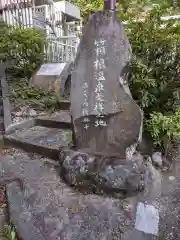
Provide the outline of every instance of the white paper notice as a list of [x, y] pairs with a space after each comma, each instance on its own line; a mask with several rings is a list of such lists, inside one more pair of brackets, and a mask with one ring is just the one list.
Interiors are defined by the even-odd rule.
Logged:
[[152, 234], [157, 236], [158, 234], [159, 215], [159, 213], [157, 209], [154, 206], [150, 205], [146, 205], [142, 203], [138, 203], [136, 215], [136, 219], [135, 226], [136, 229], [145, 233]]

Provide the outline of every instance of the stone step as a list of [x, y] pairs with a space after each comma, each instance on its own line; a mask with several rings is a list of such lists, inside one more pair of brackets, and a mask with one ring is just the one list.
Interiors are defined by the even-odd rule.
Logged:
[[70, 101], [68, 100], [61, 100], [59, 103], [59, 105], [62, 111], [63, 110], [68, 110], [70, 107]]
[[70, 111], [62, 111], [57, 113], [56, 113], [50, 116], [41, 116], [36, 118], [35, 120], [35, 124], [41, 126], [54, 128], [71, 129], [71, 118], [69, 112]]
[[43, 156], [51, 158], [55, 160], [57, 160], [58, 159], [59, 149], [61, 146], [67, 146], [71, 145], [72, 141], [72, 133], [70, 129], [48, 128], [49, 127], [39, 126], [32, 126], [34, 127], [19, 129], [15, 130], [14, 132], [4, 136], [4, 141], [6, 146], [11, 146], [15, 147], [20, 148], [28, 152], [31, 152], [40, 154]]
[[44, 116], [40, 116], [36, 118], [23, 121], [19, 122], [20, 123], [11, 124], [6, 131], [6, 135], [8, 135], [14, 132], [15, 131], [23, 129], [28, 129], [34, 126], [41, 126], [53, 128], [68, 129], [72, 129], [71, 120], [70, 114], [69, 111], [62, 111], [55, 113], [50, 116], [46, 115]]

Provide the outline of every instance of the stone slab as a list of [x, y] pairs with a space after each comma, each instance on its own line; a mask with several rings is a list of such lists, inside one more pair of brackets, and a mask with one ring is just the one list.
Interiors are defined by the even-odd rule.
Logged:
[[66, 63], [45, 63], [47, 64], [43, 64], [37, 72], [36, 75], [54, 76], [59, 76], [63, 70], [66, 65]]
[[49, 119], [53, 121], [59, 121], [64, 122], [71, 123], [71, 121], [70, 112], [68, 111], [62, 111], [54, 113], [52, 115], [48, 117], [49, 116], [43, 116], [37, 117], [40, 119]]
[[65, 90], [66, 82], [68, 79], [69, 75], [71, 75], [72, 67], [72, 62], [67, 62], [69, 63], [51, 63], [43, 64], [40, 68], [31, 78], [28, 85], [41, 88], [45, 90], [46, 91], [51, 91], [60, 99], [63, 95]]
[[[17, 131], [11, 135], [12, 138], [21, 139], [25, 140], [23, 141], [31, 142], [38, 145], [48, 146], [51, 148], [58, 148], [60, 143], [61, 143], [62, 146], [68, 146], [66, 134], [70, 132], [68, 131], [67, 131], [59, 129], [42, 127], [43, 126], [35, 126], [29, 129], [25, 129], [20, 131]], [[47, 138], [55, 138], [57, 139], [55, 142], [51, 143], [46, 142]]]
[[61, 111], [56, 113], [49, 116], [41, 116], [36, 118], [36, 125], [38, 125], [48, 127], [65, 129], [69, 128], [70, 130], [72, 126], [71, 121], [71, 119], [69, 111]]
[[61, 110], [69, 110], [70, 108], [70, 101], [66, 100], [62, 100], [59, 102], [59, 106]]
[[71, 144], [71, 140], [72, 136], [71, 131], [67, 129], [65, 130], [53, 128], [49, 128], [41, 126], [34, 126], [34, 127], [27, 129], [23, 129], [17, 130], [11, 134], [7, 135], [4, 137], [5, 145], [10, 145], [18, 147], [23, 149], [29, 152], [36, 152], [41, 154], [45, 156], [51, 157], [54, 159], [58, 159], [58, 155], [60, 146], [65, 146], [65, 147]]
[[67, 129], [71, 129], [71, 118], [69, 112], [70, 111], [59, 111], [61, 112], [57, 112], [49, 116], [50, 115], [40, 116], [39, 117], [32, 119], [24, 120], [18, 123], [11, 124], [6, 130], [6, 135], [12, 134], [14, 131], [24, 129], [28, 129], [37, 125], [40, 126], [55, 128]]
[[25, 120], [17, 123], [14, 123], [8, 126], [8, 128], [7, 128], [5, 133], [7, 134], [5, 135], [8, 135], [16, 131], [16, 130], [27, 129], [28, 129], [36, 125], [35, 119], [27, 119], [29, 120]]

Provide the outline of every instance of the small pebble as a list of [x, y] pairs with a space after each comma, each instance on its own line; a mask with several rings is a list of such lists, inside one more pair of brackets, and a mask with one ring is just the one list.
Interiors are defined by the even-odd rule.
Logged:
[[128, 205], [124, 206], [124, 209], [126, 213], [128, 216], [129, 217], [131, 218], [133, 214], [133, 207], [131, 205]]
[[31, 117], [36, 117], [37, 116], [37, 112], [33, 109], [30, 109], [29, 112], [28, 116], [29, 115]]
[[175, 180], [175, 177], [173, 176], [169, 176], [169, 180], [171, 181]]
[[154, 152], [152, 155], [152, 162], [159, 167], [162, 167], [162, 161], [163, 163], [162, 157], [162, 153], [160, 152]]
[[22, 112], [20, 111], [18, 112], [16, 112], [15, 115], [17, 117], [21, 117], [22, 116]]

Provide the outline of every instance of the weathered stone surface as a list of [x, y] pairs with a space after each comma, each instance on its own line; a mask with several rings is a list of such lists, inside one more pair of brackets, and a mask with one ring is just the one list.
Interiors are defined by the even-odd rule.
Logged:
[[[173, 181], [169, 181], [169, 174], [163, 174], [161, 183], [161, 177], [156, 170], [152, 167], [152, 177], [156, 180], [149, 184], [148, 190], [136, 196], [122, 199], [118, 199], [90, 194], [85, 195], [77, 192], [64, 184], [62, 180], [58, 177], [53, 165], [46, 165], [43, 160], [38, 157], [32, 159], [24, 154], [18, 153], [15, 155], [2, 158], [0, 162], [0, 182], [5, 181], [8, 183], [7, 188], [11, 217], [17, 228], [18, 233], [22, 239], [31, 240], [55, 240], [59, 239], [64, 240], [83, 240], [87, 239], [94, 240], [113, 240], [117, 239], [126, 240], [178, 240], [180, 236], [180, 225], [178, 220], [180, 213], [179, 199], [180, 193], [180, 173], [179, 154], [174, 160], [174, 169], [170, 174], [176, 177]], [[155, 206], [158, 210], [160, 215], [159, 232], [159, 236], [150, 235], [136, 230], [134, 225], [135, 221], [137, 206], [138, 202], [146, 203]]]
[[[71, 146], [72, 144], [72, 134], [71, 130], [67, 129], [62, 129], [51, 127], [46, 127], [35, 125], [31, 127], [27, 123], [27, 127], [22, 125], [23, 128], [19, 127], [19, 129], [14, 129], [15, 131], [10, 132], [10, 134], [4, 136], [5, 143], [8, 145], [15, 146], [24, 150], [28, 152], [33, 152], [41, 154], [41, 155], [56, 159], [58, 158], [59, 150], [59, 146], [65, 146], [63, 147]], [[19, 126], [14, 126], [17, 127]]]
[[47, 91], [51, 91], [55, 93], [56, 96], [60, 99], [61, 96], [65, 94], [65, 89], [67, 85], [66, 82], [71, 74], [72, 68], [72, 62], [67, 62], [69, 63], [59, 63], [43, 64], [40, 68], [32, 77], [29, 82], [29, 85], [41, 88]]
[[93, 166], [95, 163], [95, 157], [93, 156], [88, 155], [88, 154], [68, 149], [65, 149], [61, 150], [59, 158], [62, 166], [62, 172], [64, 179], [65, 177], [66, 182], [70, 184], [70, 185], [74, 185], [78, 184], [79, 181], [86, 179], [88, 174], [90, 174], [90, 170], [91, 166], [94, 170]]
[[71, 118], [69, 112], [70, 111], [66, 111], [60, 110], [62, 111], [55, 112], [51, 115], [49, 116], [48, 117], [46, 112], [44, 115], [45, 116], [41, 116], [38, 118], [50, 120], [54, 122], [55, 121], [70, 123], [71, 123]]
[[89, 185], [94, 184], [100, 189], [104, 190], [108, 192], [120, 192], [122, 191], [131, 194], [136, 191], [141, 191], [147, 186], [147, 182], [153, 181], [152, 178], [151, 173], [143, 161], [143, 157], [139, 154], [134, 155], [131, 161], [126, 161], [126, 159], [123, 160], [100, 157], [88, 154], [83, 152], [71, 150], [66, 148], [61, 150], [60, 155], [60, 163], [62, 166], [62, 171], [61, 173], [68, 184], [82, 187], [84, 179], [84, 184]]
[[154, 152], [152, 155], [152, 161], [156, 166], [161, 167], [163, 162], [162, 155], [162, 153], [160, 152]]
[[108, 189], [112, 191], [123, 191], [131, 193], [137, 191], [142, 191], [145, 187], [147, 180], [147, 175], [150, 174], [143, 163], [143, 159], [141, 156], [138, 158], [132, 159], [131, 161], [127, 161], [125, 160], [123, 164], [120, 164], [115, 166], [109, 165], [104, 168], [99, 174], [96, 180], [98, 185], [99, 184], [103, 186], [103, 187]]
[[[120, 205], [118, 200], [114, 200], [110, 198], [104, 198], [93, 195], [82, 195], [75, 192], [64, 184], [58, 176], [55, 170], [44, 165], [43, 161], [37, 159], [34, 161], [25, 160], [23, 154], [23, 159], [13, 158], [6, 159], [0, 162], [1, 168], [0, 177], [1, 181], [15, 178], [13, 183], [8, 184], [7, 190], [11, 216], [12, 219], [17, 228], [19, 234], [22, 239], [31, 240], [49, 240], [66, 239], [70, 240], [77, 239], [77, 240], [90, 238], [88, 239], [112, 239], [114, 234], [120, 239], [121, 233], [123, 229], [123, 223], [125, 219], [125, 214], [118, 209]], [[18, 184], [21, 180], [23, 184]], [[108, 216], [111, 211], [111, 217]]]
[[131, 48], [128, 40], [126, 36], [121, 22], [116, 17], [114, 12], [97, 12], [92, 16], [84, 30], [75, 61], [74, 68], [71, 78], [72, 79], [71, 96], [71, 112], [75, 129], [76, 140], [77, 148], [87, 150], [92, 153], [98, 153], [104, 155], [118, 155], [122, 158], [131, 158], [141, 134], [142, 126], [142, 114], [140, 109], [133, 100], [127, 83], [128, 73], [128, 67], [131, 56]]

